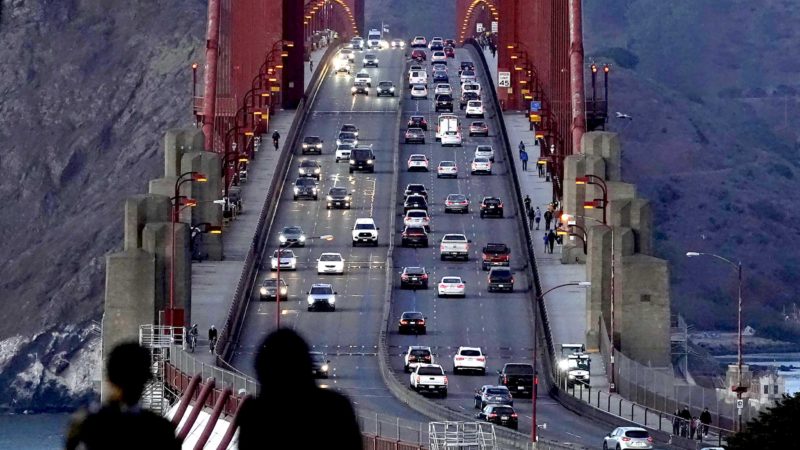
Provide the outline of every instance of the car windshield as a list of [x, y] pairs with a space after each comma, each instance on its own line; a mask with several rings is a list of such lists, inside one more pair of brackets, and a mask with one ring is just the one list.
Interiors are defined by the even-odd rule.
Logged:
[[455, 166], [455, 163], [451, 161], [443, 161], [438, 164], [442, 167], [450, 167]]
[[332, 290], [330, 287], [324, 286], [313, 286], [310, 292], [311, 295], [319, 295], [332, 294]]
[[467, 69], [469, 70], [464, 70], [462, 73], [463, 76], [473, 76], [475, 75], [474, 71]]
[[349, 124], [342, 125], [341, 130], [342, 131], [351, 132], [356, 130], [358, 128], [354, 125], [350, 124]]
[[422, 313], [418, 312], [405, 312], [407, 313], [403, 313], [402, 318], [405, 319], [423, 319], [423, 317]]
[[[461, 279], [459, 278], [452, 277], [450, 278], [444, 278], [442, 279], [442, 283], [452, 284], [456, 284], [461, 283]], [[462, 354], [467, 354], [463, 352], [462, 352]]]
[[506, 395], [510, 392], [506, 389], [496, 388], [491, 388], [487, 389], [486, 393], [490, 395]]
[[495, 198], [486, 198], [485, 200], [484, 198], [484, 203], [489, 204], [496, 204], [500, 202], [500, 200]]
[[473, 122], [472, 126], [479, 127], [483, 127], [486, 125], [482, 122]]
[[317, 167], [318, 165], [319, 164], [314, 161], [306, 160], [307, 161], [302, 161], [300, 165], [302, 167]]
[[318, 137], [306, 137], [305, 139], [304, 137], [304, 142], [307, 143], [314, 144], [319, 142], [322, 140]]
[[370, 151], [368, 150], [353, 150], [352, 153], [352, 157], [355, 159], [371, 159], [372, 155]]
[[487, 158], [483, 157], [478, 157], [474, 159], [475, 164], [476, 163], [488, 163], [489, 161]]
[[299, 227], [287, 227], [283, 229], [283, 233], [286, 234], [302, 234], [302, 229]]
[[422, 356], [428, 356], [430, 355], [430, 351], [426, 349], [412, 349], [410, 354], [417, 357]]
[[347, 190], [344, 188], [331, 188], [329, 193], [333, 196], [342, 196], [347, 195]]
[[484, 145], [479, 145], [476, 150], [480, 152], [491, 152], [493, 147]]
[[496, 406], [493, 408], [493, 412], [497, 414], [504, 415], [510, 415], [514, 413], [514, 412], [513, 408], [506, 406]]
[[427, 158], [423, 155], [413, 155], [409, 158], [413, 161], [425, 161], [426, 159]]
[[391, 87], [392, 85], [392, 83], [390, 82], [380, 82], [379, 85], [381, 87]]
[[[284, 250], [282, 251], [281, 252], [281, 258], [294, 258], [295, 256], [292, 250]], [[276, 258], [278, 257], [278, 252], [276, 249], [273, 253], [273, 257]]]
[[407, 227], [405, 230], [405, 234], [408, 235], [424, 235], [425, 233], [424, 229], [420, 227]]
[[511, 271], [509, 269], [500, 268], [492, 270], [491, 275], [494, 277], [510, 278], [512, 275]]
[[425, 198], [421, 196], [417, 195], [412, 195], [407, 198], [406, 203], [409, 204], [424, 204], [425, 202]]
[[420, 367], [418, 371], [419, 376], [420, 375], [443, 375], [443, 370], [439, 367]]
[[462, 202], [466, 200], [466, 196], [461, 194], [455, 194], [457, 195], [452, 195], [448, 196], [448, 200]]
[[526, 364], [507, 364], [504, 369], [505, 374], [522, 375], [533, 375], [533, 369], [532, 365]]
[[421, 85], [414, 85], [412, 89], [412, 90], [421, 91], [426, 89], [426, 87]]
[[466, 241], [465, 237], [456, 235], [447, 235], [443, 237], [443, 241], [449, 241], [464, 242]]
[[410, 184], [409, 186], [408, 184], [406, 190], [409, 191], [416, 192], [420, 192], [425, 190], [424, 186], [416, 184]]
[[[275, 287], [277, 282], [277, 280], [275, 279], [268, 279], [263, 282], [263, 286], [266, 287]], [[287, 284], [282, 280], [281, 279], [281, 285], [283, 286]]]
[[625, 436], [627, 437], [634, 438], [638, 438], [645, 439], [649, 437], [649, 433], [647, 431], [643, 430], [629, 430], [625, 432]]
[[409, 267], [405, 269], [405, 273], [408, 274], [423, 274], [424, 272], [424, 268], [418, 267]]
[[427, 213], [424, 211], [412, 211], [414, 210], [407, 212], [407, 217], [427, 217]]
[[337, 148], [337, 150], [342, 151], [349, 151], [353, 149], [355, 147], [351, 144], [340, 144]]
[[373, 224], [363, 223], [359, 224], [357, 224], [355, 225], [355, 229], [360, 230], [372, 230], [376, 227]]
[[326, 362], [325, 357], [323, 354], [315, 352], [311, 352], [310, 354], [313, 362], [318, 363], [324, 363]]
[[463, 356], [481, 356], [481, 352], [477, 350], [469, 349], [464, 349], [466, 350], [462, 350], [460, 354]]
[[341, 255], [335, 254], [324, 254], [320, 256], [320, 261], [341, 261], [342, 259]]

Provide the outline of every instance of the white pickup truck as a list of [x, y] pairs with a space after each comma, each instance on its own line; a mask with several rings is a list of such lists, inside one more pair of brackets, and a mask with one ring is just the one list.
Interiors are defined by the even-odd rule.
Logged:
[[469, 249], [471, 240], [468, 240], [466, 236], [462, 234], [445, 234], [440, 244], [440, 260], [444, 261], [448, 258], [468, 260], [469, 258]]
[[437, 393], [442, 397], [446, 397], [447, 393], [448, 379], [440, 365], [432, 364], [419, 364], [410, 375], [410, 388], [418, 392], [424, 391]]

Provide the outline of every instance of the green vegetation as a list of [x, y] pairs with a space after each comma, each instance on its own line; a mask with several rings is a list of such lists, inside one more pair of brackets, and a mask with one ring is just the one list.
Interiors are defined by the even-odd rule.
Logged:
[[747, 424], [745, 430], [729, 438], [727, 449], [734, 450], [797, 448], [800, 437], [800, 427], [798, 427], [798, 418], [800, 418], [800, 392], [792, 396], [786, 396], [781, 400], [777, 401], [774, 407], [769, 408]]

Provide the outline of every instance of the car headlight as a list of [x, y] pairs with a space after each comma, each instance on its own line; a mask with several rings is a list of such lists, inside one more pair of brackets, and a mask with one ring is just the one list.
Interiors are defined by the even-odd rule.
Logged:
[[335, 297], [336, 296], [331, 296], [333, 297], [328, 298], [328, 300], [327, 300], [329, 304], [334, 304], [336, 300]]
[[348, 202], [352, 201], [351, 200], [351, 196], [349, 195], [345, 197], [345, 201]]
[[281, 235], [279, 236], [279, 240], [281, 243], [285, 243], [287, 240], [287, 238], [285, 236]]
[[319, 174], [320, 173], [320, 169], [318, 168], [314, 170], [315, 175], [316, 174]]
[[308, 144], [304, 143], [302, 145], [303, 148], [308, 148]]
[[293, 189], [295, 194], [298, 194], [299, 193], [299, 189], [298, 187], [294, 187], [294, 189]]
[[327, 201], [332, 201], [333, 199], [333, 197], [329, 195], [326, 198]]
[[322, 148], [322, 144], [320, 143], [315, 145], [317, 146], [316, 147], [321, 149]]
[[367, 164], [373, 164], [374, 161], [372, 160], [367, 160]]
[[396, 91], [395, 90], [395, 88], [394, 87], [390, 87], [389, 91], [390, 90], [392, 92]]
[[314, 298], [312, 296], [308, 296], [307, 299], [307, 303], [309, 304], [313, 304], [314, 302]]
[[286, 287], [281, 287], [281, 290], [280, 288], [281, 295], [286, 295], [288, 291]]
[[328, 372], [329, 368], [328, 364], [323, 364], [321, 367], [321, 371], [324, 372]]
[[355, 160], [354, 159], [350, 159], [349, 162], [351, 164], [355, 164]]
[[315, 195], [317, 192], [317, 188], [312, 188], [312, 191]]
[[567, 378], [571, 379], [575, 379], [575, 375], [571, 374], [567, 376], [569, 377]]
[[568, 361], [566, 360], [560, 360], [558, 364], [560, 370], [565, 371], [568, 369], [569, 365]]
[[261, 287], [260, 290], [260, 294], [263, 295], [267, 295], [267, 293], [268, 293], [266, 288], [265, 287]]
[[305, 174], [305, 169], [301, 169], [303, 168], [299, 169], [299, 173], [301, 174]]
[[351, 87], [351, 92], [356, 92], [356, 87]]
[[301, 242], [305, 242], [306, 238], [306, 237], [302, 235], [299, 237], [299, 241]]

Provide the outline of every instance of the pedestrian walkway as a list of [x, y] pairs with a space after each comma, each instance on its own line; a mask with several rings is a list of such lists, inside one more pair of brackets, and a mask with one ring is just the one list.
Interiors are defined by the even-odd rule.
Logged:
[[[242, 184], [243, 207], [236, 219], [229, 222], [223, 233], [224, 261], [208, 261], [192, 263], [192, 302], [191, 321], [198, 324], [199, 340], [195, 356], [199, 361], [214, 365], [215, 359], [209, 350], [207, 330], [214, 324], [220, 332], [226, 320], [231, 301], [244, 267], [245, 259], [255, 235], [261, 209], [266, 199], [267, 189], [272, 182], [279, 155], [285, 151], [290, 151], [286, 146], [286, 140], [297, 110], [279, 110], [271, 118], [268, 130], [257, 149], [254, 160], [249, 163], [247, 182]], [[328, 47], [323, 47], [311, 53], [311, 58], [314, 62], [314, 69], [318, 70], [320, 61]], [[281, 136], [281, 152], [275, 152], [270, 135], [277, 130]], [[311, 76], [306, 71], [305, 88], [310, 84]], [[305, 61], [304, 68], [309, 72], [309, 62]]]

